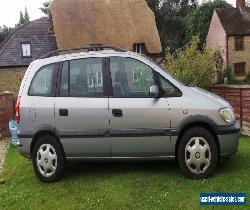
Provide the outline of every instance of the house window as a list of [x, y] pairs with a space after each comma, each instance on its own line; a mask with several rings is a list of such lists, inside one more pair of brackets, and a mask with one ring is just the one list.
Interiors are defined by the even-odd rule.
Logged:
[[22, 47], [22, 56], [25, 57], [31, 57], [31, 44], [26, 43], [24, 44], [23, 42]]
[[246, 63], [244, 62], [240, 62], [242, 63], [235, 63], [234, 66], [234, 72], [236, 76], [240, 76], [245, 75], [245, 67]]
[[236, 51], [240, 51], [244, 50], [244, 37], [235, 37], [235, 49]]
[[98, 72], [92, 73], [92, 72], [88, 74], [88, 86], [89, 88], [102, 87], [103, 85], [103, 79], [102, 72]]
[[136, 67], [138, 68], [133, 68], [133, 82], [138, 82], [140, 77], [142, 76], [142, 68], [140, 67]]
[[139, 53], [142, 54], [143, 50], [142, 51], [143, 47], [143, 44], [134, 44], [133, 47], [133, 52]]

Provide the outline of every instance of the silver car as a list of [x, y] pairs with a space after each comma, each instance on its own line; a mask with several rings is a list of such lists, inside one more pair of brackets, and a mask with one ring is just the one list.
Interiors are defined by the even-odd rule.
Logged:
[[132, 52], [127, 52], [117, 48], [99, 46], [98, 50], [94, 47], [83, 48], [81, 52], [54, 56], [54, 52], [31, 63], [25, 75], [21, 85], [16, 110], [16, 119], [19, 126], [18, 136], [19, 140], [18, 146], [21, 154], [26, 157], [32, 159], [35, 172], [39, 179], [44, 182], [52, 182], [58, 180], [62, 175], [66, 160], [104, 160], [145, 159], [156, 160], [160, 159], [173, 160], [178, 160], [181, 170], [187, 177], [195, 179], [205, 179], [215, 171], [219, 158], [232, 155], [237, 152], [240, 134], [240, 126], [236, 121], [234, 112], [229, 103], [217, 96], [196, 87], [188, 87], [176, 80], [154, 62], [143, 56]]

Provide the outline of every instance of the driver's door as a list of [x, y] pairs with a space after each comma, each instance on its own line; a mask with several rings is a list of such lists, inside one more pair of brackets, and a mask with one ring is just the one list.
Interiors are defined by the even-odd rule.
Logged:
[[109, 107], [111, 127], [110, 135], [111, 139], [111, 155], [114, 157], [142, 157], [167, 156], [171, 153], [170, 128], [169, 107], [166, 97], [160, 98], [151, 97], [149, 93], [150, 86], [156, 84], [156, 78], [154, 72], [151, 67], [135, 59], [122, 57], [112, 57], [110, 60], [110, 67], [113, 91], [113, 96], [109, 98]]

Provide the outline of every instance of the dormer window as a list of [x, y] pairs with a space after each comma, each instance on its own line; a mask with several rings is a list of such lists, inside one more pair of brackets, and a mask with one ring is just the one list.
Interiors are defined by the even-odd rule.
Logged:
[[22, 57], [31, 57], [31, 44], [29, 43], [22, 43]]
[[133, 52], [135, 52], [141, 54], [143, 53], [143, 48], [144, 44], [140, 43], [137, 43], [133, 45]]
[[236, 51], [240, 51], [244, 50], [244, 37], [240, 36], [239, 37], [235, 37], [235, 49]]

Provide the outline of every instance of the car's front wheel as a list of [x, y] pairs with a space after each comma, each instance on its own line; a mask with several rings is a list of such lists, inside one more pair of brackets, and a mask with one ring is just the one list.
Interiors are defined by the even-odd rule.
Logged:
[[40, 137], [36, 143], [33, 150], [32, 159], [34, 169], [38, 178], [43, 182], [53, 182], [58, 180], [61, 176], [63, 172], [65, 159], [64, 154], [62, 148], [60, 144], [53, 136], [47, 135], [46, 136]]
[[197, 179], [203, 179], [208, 177], [214, 173], [218, 160], [218, 149], [214, 138], [209, 131], [205, 128], [196, 126], [186, 131], [181, 138], [178, 150], [178, 159], [180, 167], [182, 171], [188, 178]]

